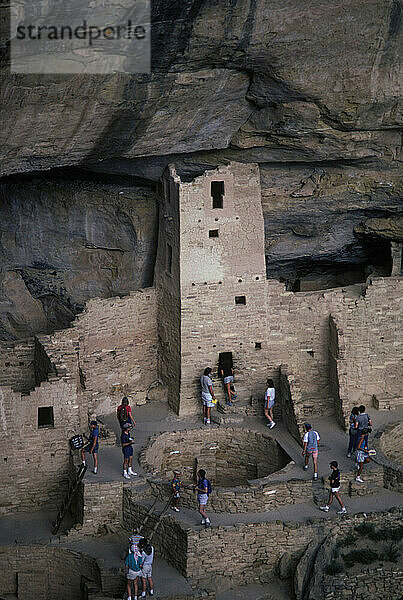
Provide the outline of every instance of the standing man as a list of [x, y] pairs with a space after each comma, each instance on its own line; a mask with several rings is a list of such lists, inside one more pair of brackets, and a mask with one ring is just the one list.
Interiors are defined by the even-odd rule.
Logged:
[[132, 446], [134, 442], [134, 438], [130, 437], [130, 430], [132, 426], [130, 423], [125, 423], [122, 427], [121, 442], [124, 459], [123, 466], [123, 477], [130, 480], [130, 475], [137, 475], [137, 473], [132, 470], [133, 450]]
[[314, 474], [313, 479], [316, 480], [318, 479], [318, 443], [320, 439], [319, 435], [316, 431], [312, 430], [311, 424], [305, 423], [304, 425], [306, 432], [303, 439], [303, 449], [302, 454], [305, 458], [304, 470], [307, 470], [310, 456], [312, 456], [313, 463], [314, 469]]
[[210, 377], [212, 370], [209, 366], [204, 371], [204, 373], [200, 378], [202, 392], [203, 410], [204, 424], [207, 425], [211, 423], [211, 409], [214, 405], [216, 400], [215, 398], [212, 379]]
[[93, 473], [97, 475], [98, 465], [98, 454], [99, 442], [98, 444], [99, 436], [99, 430], [98, 426], [97, 421], [94, 420], [90, 422], [90, 435], [88, 443], [81, 449], [81, 454], [82, 462], [85, 466], [86, 462], [85, 457], [85, 452], [92, 454], [93, 458]]
[[[357, 421], [357, 443], [362, 434], [362, 430], [372, 427], [372, 421], [369, 415], [365, 411], [365, 407], [366, 406], [362, 405], [358, 407], [359, 413], [356, 419]], [[365, 441], [368, 446], [368, 435], [369, 431], [367, 431]]]

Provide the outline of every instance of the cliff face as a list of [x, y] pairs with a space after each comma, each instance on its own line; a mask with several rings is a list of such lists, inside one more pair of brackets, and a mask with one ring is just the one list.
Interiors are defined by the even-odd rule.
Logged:
[[0, 334], [2, 338], [24, 337], [36, 332], [46, 332], [67, 326], [88, 299], [95, 297], [107, 297], [128, 293], [132, 290], [152, 285], [155, 244], [156, 207], [152, 189], [124, 184], [95, 182], [88, 178], [79, 178], [72, 181], [62, 177], [56, 180], [38, 177], [19, 183], [6, 183], [0, 186], [0, 257], [2, 264], [0, 275]]
[[[401, 2], [397, 0], [345, 0], [301, 2], [297, 0], [223, 0], [217, 3], [209, 0], [185, 0], [175, 3], [165, 0], [154, 0], [152, 4], [152, 46], [153, 70], [151, 75], [69, 76], [40, 76], [6, 75], [3, 80], [2, 95], [7, 124], [1, 146], [3, 174], [84, 163], [89, 165], [102, 163], [102, 169], [141, 157], [179, 154], [232, 147], [241, 157], [244, 150], [255, 149], [252, 156], [261, 163], [273, 160], [310, 161], [378, 157], [394, 159], [399, 151], [401, 122], [398, 51], [401, 32]], [[132, 173], [137, 173], [135, 161], [131, 166]]]
[[[152, 73], [148, 75], [69, 76], [13, 75], [3, 68], [1, 90], [2, 105], [1, 176], [14, 175], [2, 188], [1, 271], [0, 311], [5, 336], [17, 336], [66, 324], [89, 297], [123, 293], [151, 282], [155, 240], [155, 205], [151, 187], [114, 180], [106, 184], [90, 174], [76, 181], [76, 171], [69, 171], [67, 180], [51, 169], [79, 167], [87, 172], [135, 176], [153, 185], [168, 162], [175, 162], [183, 179], [231, 159], [260, 163], [266, 231], [267, 275], [292, 281], [316, 273], [325, 286], [364, 278], [368, 264], [385, 266], [387, 248], [371, 246], [354, 234], [354, 227], [370, 217], [386, 217], [396, 214], [402, 187], [399, 175], [402, 124], [398, 50], [401, 44], [401, 0], [343, 0], [302, 2], [298, 0], [180, 0], [152, 0]], [[49, 174], [26, 181], [15, 175], [50, 170]]]

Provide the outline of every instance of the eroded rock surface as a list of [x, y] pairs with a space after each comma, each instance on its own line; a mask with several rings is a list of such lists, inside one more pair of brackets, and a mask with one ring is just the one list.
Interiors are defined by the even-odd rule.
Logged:
[[88, 178], [77, 179], [77, 175], [71, 180], [62, 178], [58, 180], [36, 177], [23, 183], [6, 183], [1, 186], [0, 223], [0, 254], [1, 260], [0, 283], [0, 327], [3, 338], [23, 337], [35, 332], [43, 332], [67, 326], [88, 299], [95, 297], [107, 297], [122, 294], [152, 284], [155, 240], [156, 207], [152, 190], [126, 183], [97, 183]]
[[305, 3], [295, 0], [280, 3], [275, 0], [225, 0], [216, 4], [206, 0], [185, 0], [179, 3], [156, 0], [152, 5], [152, 46], [153, 66], [152, 75], [67, 76], [13, 75], [3, 71], [2, 98], [5, 120], [1, 145], [2, 173], [22, 172], [81, 163], [92, 165], [101, 163], [104, 171], [119, 160], [130, 161], [142, 156], [153, 156], [230, 148], [241, 150], [255, 149], [253, 161], [290, 160], [310, 161], [375, 157], [393, 160], [399, 155], [401, 118], [398, 51], [401, 32], [401, 3], [397, 0], [363, 0]]

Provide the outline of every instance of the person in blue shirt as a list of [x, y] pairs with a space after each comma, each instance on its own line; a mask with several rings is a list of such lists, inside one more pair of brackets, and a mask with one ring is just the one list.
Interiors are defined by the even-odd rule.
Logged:
[[208, 500], [210, 483], [206, 476], [206, 472], [204, 469], [200, 469], [197, 474], [198, 476], [198, 482], [196, 487], [195, 485], [195, 491], [197, 491], [197, 495], [199, 507], [199, 512], [202, 517], [201, 524], [209, 527], [211, 523], [209, 518], [206, 512], [206, 505]]
[[133, 449], [134, 437], [131, 437], [130, 432], [131, 427], [132, 427], [131, 423], [127, 422], [122, 425], [121, 442], [122, 450], [124, 458], [123, 467], [123, 477], [126, 479], [130, 479], [130, 475], [136, 476], [138, 474], [133, 471], [132, 467], [133, 453]]
[[86, 464], [85, 456], [85, 452], [92, 454], [94, 466], [93, 467], [93, 473], [97, 475], [98, 467], [98, 454], [99, 442], [98, 444], [99, 436], [99, 430], [98, 426], [97, 421], [94, 420], [90, 422], [90, 434], [88, 443], [81, 449], [81, 456], [83, 464]]

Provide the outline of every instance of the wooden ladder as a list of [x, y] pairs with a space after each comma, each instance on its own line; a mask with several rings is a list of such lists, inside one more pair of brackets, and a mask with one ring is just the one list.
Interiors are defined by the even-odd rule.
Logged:
[[56, 518], [52, 526], [52, 533], [55, 535], [59, 529], [62, 521], [69, 508], [87, 469], [87, 464], [82, 463], [79, 468], [73, 481], [69, 486], [67, 494], [59, 510]]
[[[161, 513], [157, 516], [157, 520], [148, 537], [149, 541], [151, 541], [160, 524], [163, 517], [172, 503], [172, 498], [173, 500], [174, 493], [172, 492]], [[141, 532], [143, 532], [146, 525], [148, 521], [151, 517], [153, 513], [154, 508], [156, 504], [159, 500], [158, 496], [154, 501], [152, 505], [147, 513], [145, 518], [141, 525], [137, 529], [136, 527], [135, 533], [139, 535], [145, 535]]]

